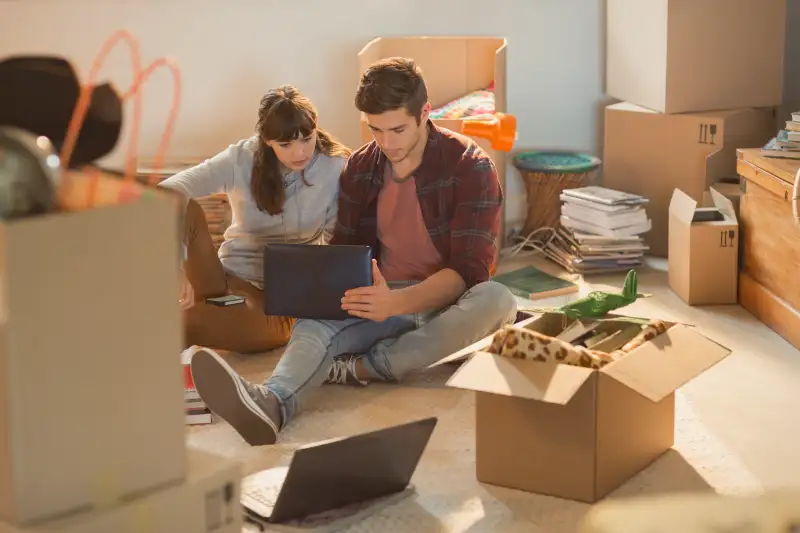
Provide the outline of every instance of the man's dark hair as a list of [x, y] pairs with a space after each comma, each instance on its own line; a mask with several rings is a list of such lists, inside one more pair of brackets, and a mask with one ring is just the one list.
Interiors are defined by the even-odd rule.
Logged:
[[358, 110], [368, 115], [376, 115], [403, 108], [420, 123], [422, 109], [428, 100], [427, 90], [421, 69], [411, 58], [393, 57], [380, 60], [372, 64], [361, 77], [355, 98], [355, 104]]

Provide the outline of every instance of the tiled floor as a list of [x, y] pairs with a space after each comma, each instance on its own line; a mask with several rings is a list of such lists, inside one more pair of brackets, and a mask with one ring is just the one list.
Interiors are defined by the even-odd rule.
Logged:
[[[738, 306], [689, 308], [668, 289], [663, 263], [655, 263], [652, 269], [640, 271], [640, 291], [653, 294], [625, 309], [627, 314], [676, 320], [696, 325], [705, 335], [734, 350], [731, 356], [677, 392], [676, 447], [610, 497], [674, 491], [711, 490], [726, 493], [739, 493], [781, 486], [800, 485], [796, 470], [800, 460], [800, 417], [797, 406], [800, 395], [800, 353]], [[455, 367], [446, 364], [430, 370], [401, 385], [375, 384], [363, 389], [328, 385], [323, 387], [275, 446], [250, 448], [225, 423], [189, 430], [190, 445], [244, 461], [246, 473], [287, 463], [295, 446], [310, 442], [364, 431], [435, 414], [440, 421], [413, 480], [417, 490], [416, 496], [391, 506], [347, 531], [416, 532], [481, 532], [572, 533], [589, 506], [584, 504], [479, 484], [475, 479], [473, 393], [444, 387]], [[259, 356], [228, 356], [236, 368], [252, 380], [266, 378], [280, 355], [276, 353]], [[596, 288], [620, 290], [623, 276], [608, 276], [592, 280], [592, 286], [582, 286], [581, 294]]]

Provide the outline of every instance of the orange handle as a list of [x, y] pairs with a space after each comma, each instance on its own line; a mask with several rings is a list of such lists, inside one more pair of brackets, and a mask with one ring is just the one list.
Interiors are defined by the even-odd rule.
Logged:
[[490, 141], [493, 149], [510, 153], [516, 139], [516, 119], [513, 115], [501, 113], [497, 113], [489, 119], [478, 118], [474, 119], [464, 119], [462, 127], [462, 132], [466, 135], [484, 138]]

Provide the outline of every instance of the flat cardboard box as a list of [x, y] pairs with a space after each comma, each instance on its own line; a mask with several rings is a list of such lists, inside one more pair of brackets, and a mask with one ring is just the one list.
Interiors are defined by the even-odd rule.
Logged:
[[666, 257], [668, 249], [669, 206], [674, 189], [678, 188], [699, 202], [707, 188], [723, 178], [736, 176], [736, 148], [762, 146], [774, 135], [773, 115], [774, 109], [745, 109], [716, 112], [670, 115], [655, 112], [624, 102], [606, 107], [603, 186], [645, 196], [651, 201], [646, 207], [653, 228], [643, 235], [652, 255]]
[[[727, 356], [731, 352], [686, 325], [674, 324], [668, 331], [600, 370], [503, 357], [479, 351], [451, 377], [447, 386], [476, 391], [476, 475], [480, 482], [552, 496], [592, 503], [607, 495], [672, 447], [674, 440], [674, 391]], [[554, 336], [573, 322], [556, 313], [547, 313], [518, 326]]]
[[773, 533], [795, 533], [800, 530], [800, 491], [791, 489], [768, 491], [762, 494], [736, 495], [725, 495], [706, 492], [633, 497], [601, 503], [591, 509], [581, 521], [578, 533], [706, 533], [710, 532]]
[[[182, 482], [186, 474], [185, 426], [180, 357], [183, 342], [179, 304], [179, 221], [182, 205], [171, 191], [143, 189], [139, 184], [128, 190], [120, 179], [106, 175], [95, 178], [89, 173], [73, 173], [62, 199], [63, 211], [0, 223], [0, 465], [0, 520], [23, 525], [110, 503], [134, 495]], [[89, 190], [96, 190], [95, 207], [88, 207]]]
[[659, 112], [680, 113], [782, 105], [787, 0], [607, 0], [606, 92], [613, 98], [634, 103]]
[[689, 305], [735, 304], [738, 300], [739, 227], [733, 204], [713, 187], [708, 190], [715, 206], [724, 218], [718, 221], [693, 222], [698, 205], [696, 201], [679, 189], [675, 189], [670, 207], [668, 277], [670, 288]]
[[[240, 502], [240, 487], [242, 472], [240, 463], [218, 456], [189, 448], [188, 459], [188, 474], [186, 480], [178, 485], [146, 494], [110, 507], [86, 512], [28, 527], [16, 526], [6, 523], [0, 523], [0, 533], [241, 533], [243, 526], [243, 514]], [[121, 455], [118, 460], [125, 460]]]

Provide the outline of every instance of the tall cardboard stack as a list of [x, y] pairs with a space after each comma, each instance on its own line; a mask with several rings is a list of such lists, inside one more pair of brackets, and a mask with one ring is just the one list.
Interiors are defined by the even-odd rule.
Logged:
[[736, 177], [736, 148], [762, 146], [774, 135], [775, 111], [781, 103], [787, 0], [607, 0], [607, 68], [606, 93], [621, 102], [608, 106], [605, 113], [604, 170], [603, 184], [607, 187], [645, 196], [651, 200], [648, 209], [654, 228], [644, 237], [653, 255], [666, 257], [668, 248], [669, 204], [676, 187], [700, 203], [706, 190], [720, 180]]
[[[184, 415], [180, 312], [178, 308], [179, 203], [168, 190], [147, 190], [127, 201], [121, 180], [106, 176], [95, 178], [76, 172], [61, 199], [63, 211], [0, 223], [0, 315], [0, 533], [125, 533], [135, 531], [154, 533], [232, 533], [242, 528], [239, 501], [240, 466], [221, 458], [186, 449]], [[93, 208], [85, 206], [91, 190], [96, 198]]]

